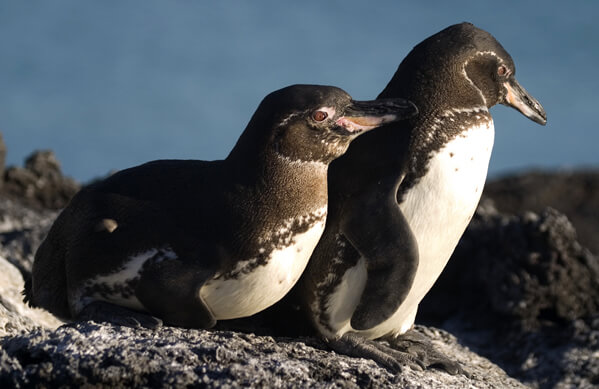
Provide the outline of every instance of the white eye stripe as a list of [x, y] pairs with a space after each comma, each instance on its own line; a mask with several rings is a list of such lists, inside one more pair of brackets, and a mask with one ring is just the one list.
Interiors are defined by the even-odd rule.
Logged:
[[[466, 79], [479, 93], [486, 105], [486, 99], [483, 93], [474, 83], [468, 76], [467, 71], [466, 73], [466, 68], [471, 59], [471, 58], [465, 61], [462, 66], [462, 73]], [[498, 60], [499, 64], [505, 66], [502, 58], [498, 56], [496, 52], [490, 50], [488, 51], [480, 51], [475, 54], [477, 56], [481, 56], [488, 55], [493, 56]], [[506, 75], [511, 71], [506, 67], [507, 70]]]

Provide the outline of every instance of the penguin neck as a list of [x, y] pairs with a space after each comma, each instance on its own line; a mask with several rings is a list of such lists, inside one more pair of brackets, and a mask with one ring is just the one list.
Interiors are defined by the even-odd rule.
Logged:
[[296, 160], [280, 154], [271, 148], [259, 150], [256, 155], [250, 156], [244, 160], [237, 157], [233, 151], [225, 161], [227, 176], [232, 177], [234, 182], [241, 187], [249, 188], [259, 196], [269, 199], [274, 208], [280, 209], [281, 214], [290, 214], [294, 210], [301, 212], [309, 212], [327, 205], [327, 164], [317, 161], [308, 161]]
[[[428, 170], [428, 164], [432, 155], [454, 139], [474, 125], [481, 125], [492, 121], [486, 102], [478, 89], [459, 74], [441, 74], [441, 72], [415, 70], [409, 66], [402, 64], [387, 86], [378, 98], [404, 97], [419, 107], [419, 114], [403, 123], [412, 130], [408, 154], [413, 156], [407, 163], [407, 174], [402, 185], [404, 193], [415, 185]], [[398, 193], [398, 199], [401, 203], [401, 193]]]

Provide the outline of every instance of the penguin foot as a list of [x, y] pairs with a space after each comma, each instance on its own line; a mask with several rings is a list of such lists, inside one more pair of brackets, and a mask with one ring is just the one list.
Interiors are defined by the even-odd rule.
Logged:
[[428, 368], [430, 367], [443, 369], [448, 373], [452, 375], [460, 374], [468, 376], [468, 373], [463, 370], [459, 363], [451, 360], [444, 354], [435, 348], [429, 338], [413, 329], [411, 329], [404, 334], [397, 336], [390, 336], [384, 339], [398, 352], [405, 353], [414, 357], [423, 367]]
[[328, 343], [332, 349], [338, 353], [350, 356], [371, 359], [395, 373], [401, 372], [404, 366], [408, 366], [415, 370], [423, 370], [427, 367], [416, 357], [413, 354], [396, 350], [377, 341], [367, 339], [352, 333], [347, 333], [336, 339], [328, 340]]
[[77, 317], [77, 320], [92, 320], [98, 322], [107, 322], [117, 325], [135, 328], [141, 328], [156, 329], [162, 326], [162, 320], [145, 313], [136, 311], [117, 305], [102, 301], [95, 301], [84, 307]]

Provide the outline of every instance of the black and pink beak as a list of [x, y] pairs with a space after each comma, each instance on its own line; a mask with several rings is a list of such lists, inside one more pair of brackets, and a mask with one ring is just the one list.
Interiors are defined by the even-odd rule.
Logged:
[[505, 92], [502, 104], [513, 107], [530, 119], [542, 125], [546, 125], [547, 119], [546, 112], [539, 102], [533, 97], [520, 85], [513, 75], [503, 84], [505, 88]]
[[382, 99], [367, 101], [356, 101], [352, 100], [351, 104], [344, 110], [343, 115], [336, 120], [336, 124], [345, 130], [350, 135], [356, 136], [364, 132], [381, 126], [385, 124], [409, 118], [417, 114], [418, 110], [414, 104], [404, 99], [398, 98], [392, 99]]

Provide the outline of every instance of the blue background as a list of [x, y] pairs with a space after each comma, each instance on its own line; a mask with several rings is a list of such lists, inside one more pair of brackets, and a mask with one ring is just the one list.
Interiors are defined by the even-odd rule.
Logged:
[[271, 1], [92, 1], [70, 0], [46, 1], [0, 1], [0, 129], [8, 149], [7, 164], [20, 164], [33, 149], [54, 149], [66, 174], [83, 181], [153, 159], [170, 158], [222, 159], [226, 156], [262, 98], [271, 91], [293, 83], [316, 83], [340, 86], [357, 99], [373, 99], [387, 83], [400, 62], [415, 44], [451, 24], [467, 20], [492, 33], [515, 59], [519, 82], [543, 104], [548, 114], [548, 126], [541, 127], [506, 106], [493, 108], [497, 141], [490, 167], [491, 176], [534, 167], [563, 168], [599, 165], [597, 115], [598, 107], [599, 1], [510, 1], [496, 2], [470, 1], [433, 2], [377, 1], [307, 1], [297, 2]]

